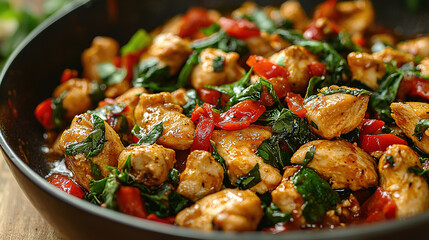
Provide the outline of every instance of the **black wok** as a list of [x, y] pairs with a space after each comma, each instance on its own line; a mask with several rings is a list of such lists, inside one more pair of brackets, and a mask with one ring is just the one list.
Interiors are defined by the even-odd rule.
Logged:
[[[98, 35], [112, 36], [123, 45], [138, 28], [152, 29], [176, 14], [185, 12], [190, 6], [196, 5], [225, 10], [238, 7], [242, 1], [234, 0], [199, 1], [171, 0], [127, 0], [107, 1], [97, 0], [91, 1], [87, 0], [77, 4], [69, 5], [66, 12], [53, 16], [31, 33], [14, 52], [2, 72], [0, 90], [0, 142], [6, 161], [18, 182], [32, 203], [49, 223], [64, 236], [70, 239], [128, 239], [132, 238], [156, 239], [294, 239], [376, 239], [383, 237], [387, 239], [424, 238], [429, 235], [429, 212], [404, 220], [399, 220], [364, 226], [357, 226], [331, 231], [299, 231], [278, 235], [258, 232], [237, 234], [220, 232], [203, 232], [139, 219], [98, 207], [87, 202], [67, 195], [49, 184], [42, 178], [50, 171], [42, 148], [44, 141], [43, 136], [44, 130], [38, 123], [33, 114], [34, 109], [37, 104], [50, 96], [58, 81], [64, 68], [80, 69], [80, 53], [89, 46], [93, 38]], [[429, 32], [429, 12], [427, 6], [416, 13], [406, 11], [402, 1], [374, 0], [378, 22], [407, 34]], [[308, 11], [313, 8], [318, 1], [302, 0], [303, 5]], [[280, 5], [283, 1], [258, 1], [262, 5], [271, 4]], [[117, 12], [108, 11], [108, 2], [117, 4]]]

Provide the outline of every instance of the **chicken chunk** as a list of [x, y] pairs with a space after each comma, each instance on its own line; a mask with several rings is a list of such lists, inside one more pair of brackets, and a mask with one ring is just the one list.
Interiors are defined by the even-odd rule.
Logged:
[[[226, 53], [218, 49], [208, 48], [203, 50], [200, 54], [200, 61], [194, 68], [191, 74], [190, 79], [192, 87], [196, 89], [200, 89], [205, 87], [207, 85], [212, 85], [217, 86], [226, 84], [234, 82], [238, 80], [243, 76], [244, 72], [243, 68], [241, 68], [237, 62], [239, 58], [239, 54], [234, 52]], [[215, 63], [215, 59], [220, 59], [222, 65], [220, 69], [214, 67]]]
[[[304, 104], [304, 106], [307, 111], [305, 116], [310, 124], [310, 130], [320, 136], [326, 139], [331, 139], [335, 137], [339, 137], [343, 134], [347, 133], [358, 127], [365, 115], [369, 100], [369, 96], [362, 94], [356, 96], [344, 93], [336, 93], [328, 95], [324, 95], [323, 93], [319, 93], [317, 97]], [[328, 88], [324, 88], [320, 91], [335, 90], [339, 90], [338, 86], [333, 85]], [[342, 87], [340, 88], [353, 90], [353, 88]]]
[[247, 190], [230, 189], [228, 188], [205, 197], [194, 204], [178, 213], [175, 219], [175, 223], [180, 226], [205, 230], [213, 230], [217, 229], [225, 231], [234, 231], [238, 232], [249, 231], [255, 231], [263, 215], [260, 199], [254, 192]]
[[243, 18], [244, 15], [250, 15], [259, 7], [255, 2], [247, 1], [246, 1], [238, 8], [234, 10], [231, 14], [232, 17], [236, 19], [240, 19]]
[[385, 69], [384, 62], [378, 59], [374, 58], [371, 54], [360, 52], [351, 52], [347, 57], [348, 63], [350, 67], [352, 74], [352, 78], [361, 82], [374, 90], [378, 90], [379, 86], [377, 81], [382, 78], [385, 73]]
[[419, 69], [422, 75], [425, 76], [429, 76], [429, 58], [425, 58], [419, 63], [421, 64], [417, 65], [417, 69]]
[[399, 67], [407, 63], [413, 61], [413, 57], [414, 56], [409, 53], [403, 52], [393, 49], [391, 47], [387, 47], [383, 50], [372, 54], [375, 58], [387, 63], [387, 62], [396, 61], [398, 67], [399, 65]]
[[421, 102], [407, 102], [403, 103], [395, 102], [390, 105], [392, 111], [391, 115], [392, 117], [408, 138], [409, 137], [413, 142], [416, 146], [429, 155], [429, 131], [425, 131], [422, 136], [421, 141], [414, 135], [414, 130], [418, 122], [422, 119], [429, 119], [429, 104]]
[[271, 39], [269, 34], [262, 32], [261, 32], [260, 36], [254, 36], [243, 39], [243, 40], [249, 48], [250, 54], [262, 56], [267, 57], [271, 56], [275, 52], [271, 44]]
[[215, 130], [212, 135], [212, 139], [215, 143], [215, 146], [220, 156], [225, 159], [226, 164], [230, 181], [233, 183], [240, 177], [245, 175], [257, 164], [259, 164], [259, 171], [261, 178], [261, 182], [249, 189], [261, 194], [275, 189], [281, 181], [281, 176], [279, 170], [268, 164], [264, 163], [263, 159], [255, 154], [258, 147], [263, 141], [271, 136], [271, 132], [266, 128], [255, 126], [251, 126], [241, 130], [230, 131], [222, 130]]
[[291, 91], [296, 92], [303, 93], [306, 89], [311, 76], [308, 70], [308, 65], [312, 62], [316, 61], [318, 59], [304, 48], [299, 46], [293, 45], [275, 54], [270, 57], [270, 61], [284, 67], [289, 73], [288, 81], [290, 85]]
[[132, 87], [131, 83], [128, 81], [124, 80], [120, 82], [112, 85], [109, 85], [104, 93], [106, 97], [111, 98], [115, 98], [123, 94], [127, 91]]
[[91, 115], [88, 113], [83, 113], [85, 114], [78, 115], [74, 118], [69, 129], [65, 130], [61, 136], [60, 143], [60, 148], [64, 155], [65, 155], [66, 165], [74, 174], [74, 178], [80, 185], [89, 190], [89, 184], [94, 178], [91, 168], [92, 163], [97, 165], [101, 172], [102, 177], [106, 177], [111, 173], [105, 166], [111, 166], [116, 167], [118, 163], [118, 157], [124, 147], [117, 133], [104, 121], [105, 131], [105, 140], [102, 151], [97, 155], [91, 158], [87, 158], [84, 153], [79, 153], [75, 155], [66, 155], [65, 148], [69, 145], [80, 142], [87, 138], [89, 134], [93, 131], [93, 124]]
[[299, 167], [287, 167], [284, 172], [282, 180], [280, 184], [271, 194], [272, 198], [272, 202], [280, 208], [282, 212], [287, 213], [291, 213], [294, 219], [298, 220], [298, 225], [302, 226], [305, 225], [306, 221], [302, 213], [302, 209], [305, 203], [305, 201], [301, 194], [297, 191], [293, 183], [290, 179], [299, 169]]
[[366, 32], [374, 23], [375, 17], [375, 13], [372, 4], [370, 0], [358, 0], [356, 1], [347, 1], [339, 2], [336, 7], [339, 15], [339, 25], [346, 31], [351, 34], [360, 33]]
[[117, 102], [120, 102], [125, 104], [133, 110], [137, 105], [139, 101], [139, 96], [144, 93], [147, 93], [147, 90], [142, 87], [135, 87], [137, 88], [132, 88], [127, 91], [121, 95], [115, 98], [116, 103]]
[[180, 88], [171, 93], [176, 102], [176, 104], [181, 106], [182, 107], [187, 104], [188, 96], [186, 94], [186, 90], [184, 88]]
[[187, 159], [186, 164], [185, 170], [181, 173], [180, 177], [180, 181], [177, 190], [178, 193], [187, 198], [195, 202], [200, 199], [207, 195], [217, 192], [222, 188], [223, 183], [224, 171], [222, 167], [213, 157], [209, 152], [200, 150], [196, 150], [191, 152]]
[[160, 185], [165, 182], [168, 178], [169, 170], [174, 167], [174, 163], [176, 162], [175, 155], [175, 151], [156, 144], [151, 145], [141, 145], [129, 146], [122, 151], [119, 156], [118, 161], [118, 168], [122, 169], [129, 156], [132, 169], [129, 173], [133, 176], [134, 181], [144, 184], [148, 186], [156, 186]]
[[149, 46], [147, 52], [143, 53], [141, 57], [141, 60], [147, 59], [152, 57], [158, 59], [159, 63], [159, 66], [168, 66], [170, 70], [170, 74], [173, 75], [177, 73], [188, 57], [192, 51], [189, 47], [189, 43], [185, 40], [177, 36], [170, 33], [165, 33], [159, 35], [153, 39], [153, 43]]
[[81, 58], [83, 69], [83, 76], [88, 79], [93, 80], [100, 80], [99, 73], [98, 75], [97, 65], [107, 62], [113, 62], [114, 58], [118, 55], [119, 49], [119, 45], [117, 41], [112, 38], [108, 37], [103, 37], [99, 36], [95, 37], [90, 48], [86, 49], [82, 54]]
[[64, 117], [69, 120], [73, 119], [75, 115], [83, 113], [90, 109], [92, 105], [90, 94], [91, 90], [91, 81], [84, 79], [79, 79], [75, 78], [67, 81], [57, 86], [53, 93], [53, 97], [56, 98], [60, 97], [64, 93], [65, 95], [62, 102], [62, 107], [66, 110]]
[[195, 125], [189, 118], [182, 114], [183, 109], [175, 103], [175, 100], [171, 94], [172, 93], [163, 92], [158, 94], [145, 94], [140, 95], [140, 100], [134, 112], [136, 123], [144, 130], [144, 134], [150, 131], [153, 127], [163, 121], [163, 131], [161, 136], [157, 141], [157, 143], [166, 147], [181, 150], [185, 150], [191, 147], [193, 141], [193, 137], [195, 129]]
[[338, 189], [349, 188], [354, 191], [371, 187], [377, 186], [378, 180], [376, 169], [376, 164], [373, 158], [367, 153], [355, 145], [343, 140], [327, 141], [329, 140], [317, 140], [305, 144], [298, 149], [291, 158], [291, 163], [296, 164], [303, 164], [306, 154], [312, 146], [316, 147], [315, 153], [313, 159], [308, 163], [307, 167], [314, 169], [321, 177], [330, 182], [333, 189]]
[[429, 36], [425, 36], [403, 42], [402, 42], [397, 45], [398, 49], [412, 54], [416, 56], [419, 55], [423, 57], [429, 57]]
[[396, 214], [398, 218], [402, 218], [414, 215], [423, 212], [429, 208], [429, 187], [424, 177], [408, 171], [411, 168], [417, 166], [421, 168], [421, 163], [418, 156], [410, 147], [403, 145], [391, 145], [386, 151], [380, 160], [378, 167], [380, 175], [380, 186], [391, 195], [392, 199], [395, 201], [397, 208]]
[[280, 10], [281, 15], [283, 19], [291, 21], [294, 23], [294, 29], [298, 29], [299, 30], [304, 31], [305, 29], [308, 25], [310, 21], [305, 11], [302, 7], [299, 1], [293, 0], [288, 0], [281, 5]]

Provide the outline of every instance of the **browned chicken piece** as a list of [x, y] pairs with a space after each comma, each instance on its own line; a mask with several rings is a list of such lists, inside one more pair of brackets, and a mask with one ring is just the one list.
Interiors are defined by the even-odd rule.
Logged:
[[237, 232], [252, 231], [256, 230], [259, 223], [263, 215], [260, 198], [253, 192], [248, 190], [241, 190], [228, 188], [207, 196], [198, 201], [192, 206], [185, 209], [178, 213], [175, 219], [175, 223], [180, 226], [205, 230], [214, 230], [233, 231]]
[[294, 24], [294, 29], [298, 29], [299, 30], [304, 31], [310, 22], [309, 18], [308, 18], [306, 13], [299, 2], [300, 1], [292, 0], [288, 0], [281, 5], [280, 10], [281, 16], [286, 20], [292, 21]]
[[284, 67], [289, 73], [288, 81], [290, 85], [291, 91], [300, 93], [304, 93], [306, 89], [311, 76], [308, 69], [308, 65], [318, 59], [304, 48], [299, 46], [293, 45], [275, 54], [270, 57], [270, 61], [274, 63]]
[[396, 204], [397, 208], [396, 214], [398, 218], [402, 218], [415, 215], [423, 212], [429, 209], [429, 187], [424, 177], [408, 171], [409, 169], [417, 166], [421, 168], [421, 163], [418, 156], [410, 147], [403, 145], [390, 145], [387, 149], [380, 161], [378, 166], [378, 170], [380, 174], [380, 185], [384, 190], [388, 192]]
[[238, 8], [233, 11], [232, 10], [231, 17], [236, 19], [240, 19], [245, 15], [251, 15], [259, 6], [254, 2], [246, 1]]
[[191, 147], [193, 141], [193, 137], [195, 129], [195, 125], [189, 118], [182, 114], [183, 109], [177, 104], [171, 93], [165, 92], [155, 94], [148, 94], [144, 93], [140, 95], [140, 100], [134, 112], [136, 123], [143, 129], [143, 133], [145, 134], [150, 131], [153, 127], [163, 121], [163, 131], [161, 136], [157, 141], [157, 143], [166, 147], [181, 150], [185, 150]]
[[119, 83], [111, 85], [108, 86], [105, 92], [105, 96], [108, 98], [115, 98], [123, 94], [131, 88], [132, 88], [131, 82], [124, 80]]
[[391, 115], [392, 117], [408, 138], [409, 137], [413, 142], [416, 146], [429, 155], [429, 131], [427, 130], [424, 132], [420, 142], [414, 134], [414, 130], [418, 122], [422, 119], [429, 119], [429, 104], [421, 102], [407, 102], [403, 103], [395, 102], [390, 105], [392, 111]]
[[[203, 50], [200, 54], [200, 60], [198, 64], [194, 67], [190, 76], [191, 84], [193, 88], [198, 89], [204, 88], [207, 85], [212, 85], [217, 86], [226, 84], [234, 82], [238, 80], [243, 76], [244, 72], [243, 68], [237, 63], [239, 58], [239, 54], [234, 52], [226, 53], [218, 49], [208, 48]], [[218, 59], [220, 58], [223, 64], [221, 69], [214, 69], [214, 59]]]
[[339, 2], [336, 6], [340, 18], [338, 22], [342, 29], [353, 35], [353, 34], [366, 32], [374, 23], [375, 17], [375, 13], [372, 4], [370, 0], [358, 0], [356, 1], [347, 1]]
[[403, 52], [393, 49], [391, 47], [387, 47], [383, 50], [372, 54], [376, 60], [377, 59], [378, 59], [386, 63], [392, 61], [396, 61], [398, 68], [406, 63], [413, 61], [413, 57], [414, 56], [409, 53]]
[[100, 169], [102, 177], [106, 177], [111, 173], [105, 166], [111, 166], [116, 167], [118, 163], [118, 159], [119, 155], [124, 148], [118, 134], [104, 121], [105, 131], [105, 142], [102, 151], [97, 155], [90, 159], [86, 157], [84, 153], [77, 153], [79, 154], [69, 156], [65, 154], [65, 148], [69, 145], [83, 141], [93, 130], [92, 116], [88, 113], [83, 113], [85, 114], [78, 115], [74, 118], [69, 129], [65, 130], [61, 136], [60, 145], [61, 150], [65, 156], [66, 166], [73, 172], [75, 180], [86, 189], [89, 190], [89, 184], [94, 178], [91, 168], [91, 162], [97, 165]]
[[141, 55], [141, 60], [152, 58], [156, 58], [159, 62], [159, 66], [168, 66], [170, 70], [170, 74], [173, 75], [177, 73], [188, 57], [192, 51], [189, 46], [189, 42], [177, 36], [170, 33], [165, 33], [159, 35], [153, 39], [153, 43], [149, 46], [147, 51]]
[[69, 120], [73, 119], [74, 116], [85, 112], [91, 108], [92, 104], [90, 96], [91, 86], [91, 81], [84, 79], [73, 78], [57, 86], [53, 93], [53, 97], [56, 98], [60, 97], [64, 92], [65, 96], [62, 102], [62, 105], [66, 112], [64, 117]]
[[361, 82], [374, 90], [378, 90], [379, 86], [378, 81], [380, 79], [384, 76], [385, 72], [385, 66], [384, 62], [379, 59], [374, 58], [371, 54], [360, 52], [351, 52], [347, 57], [348, 64], [352, 73], [352, 78]]
[[376, 164], [373, 158], [367, 153], [355, 145], [344, 140], [337, 140], [333, 141], [325, 140], [317, 140], [305, 144], [298, 149], [291, 158], [291, 163], [296, 164], [303, 164], [306, 154], [312, 146], [316, 147], [313, 159], [308, 163], [307, 167], [314, 169], [319, 175], [330, 183], [333, 189], [338, 189], [349, 188], [354, 191], [371, 187], [377, 186], [378, 180], [376, 169]]
[[182, 108], [187, 102], [188, 98], [186, 94], [186, 89], [182, 88], [180, 88], [171, 93], [176, 102], [176, 104], [181, 106]]
[[425, 36], [399, 43], [397, 44], [398, 49], [412, 54], [416, 56], [418, 55], [424, 57], [429, 57], [429, 36]]
[[175, 156], [175, 151], [156, 144], [151, 145], [135, 145], [126, 147], [120, 154], [118, 160], [118, 168], [120, 169], [124, 168], [124, 164], [130, 156], [130, 162], [132, 169], [130, 172], [135, 182], [142, 183], [148, 186], [159, 186], [167, 180], [170, 169], [173, 168], [176, 161]]
[[93, 80], [100, 80], [99, 73], [98, 75], [97, 65], [108, 62], [113, 62], [114, 58], [118, 55], [119, 49], [119, 45], [117, 41], [112, 38], [108, 37], [103, 37], [99, 36], [95, 37], [90, 48], [86, 49], [82, 54], [81, 58], [83, 69], [83, 76], [88, 79]]
[[419, 69], [422, 75], [425, 76], [429, 76], [429, 58], [425, 58], [419, 63], [421, 64], [417, 65], [417, 69]]
[[117, 102], [120, 102], [125, 104], [133, 110], [137, 105], [138, 104], [140, 95], [144, 93], [147, 93], [148, 91], [142, 87], [137, 87], [127, 90], [126, 92], [119, 96], [115, 98], [116, 103]]
[[196, 150], [191, 152], [187, 159], [186, 163], [186, 167], [184, 171], [180, 174], [180, 181], [177, 190], [178, 193], [194, 202], [208, 195], [219, 191], [222, 187], [223, 183], [224, 171], [222, 167], [213, 157], [209, 152], [200, 150]]
[[271, 38], [269, 34], [264, 32], [261, 32], [260, 36], [254, 36], [243, 39], [243, 40], [249, 48], [250, 54], [268, 57], [275, 53], [275, 52], [271, 44]]
[[302, 213], [302, 209], [305, 203], [305, 201], [300, 193], [296, 189], [293, 183], [290, 179], [300, 168], [291, 166], [286, 168], [281, 182], [279, 186], [271, 193], [272, 198], [272, 202], [280, 208], [282, 212], [287, 213], [292, 213], [293, 217], [298, 223], [299, 226], [305, 226], [306, 221]]
[[257, 126], [251, 126], [241, 130], [228, 131], [224, 130], [215, 130], [212, 135], [212, 139], [215, 143], [215, 146], [220, 156], [225, 159], [226, 164], [230, 181], [233, 183], [239, 178], [246, 175], [256, 164], [259, 164], [259, 171], [261, 178], [261, 182], [249, 189], [261, 194], [275, 189], [281, 181], [281, 176], [279, 170], [268, 164], [264, 163], [263, 159], [257, 155], [255, 153], [259, 145], [265, 140], [272, 136], [269, 129]]
[[[320, 136], [326, 139], [331, 139], [335, 137], [339, 137], [343, 134], [350, 132], [359, 126], [363, 119], [368, 105], [369, 97], [368, 95], [361, 94], [357, 96], [344, 93], [337, 93], [326, 95], [319, 93], [317, 97], [304, 104], [304, 108], [308, 111], [305, 116], [309, 122], [310, 130]], [[335, 90], [340, 88], [337, 86], [333, 85], [328, 87]], [[324, 87], [321, 91], [326, 91], [328, 88]], [[344, 89], [352, 89], [354, 88], [340, 87]]]

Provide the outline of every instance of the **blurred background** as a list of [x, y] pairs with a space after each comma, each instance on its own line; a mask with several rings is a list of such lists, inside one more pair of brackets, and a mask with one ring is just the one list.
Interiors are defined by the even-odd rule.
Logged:
[[0, 0], [0, 69], [2, 68], [8, 56], [25, 37], [32, 30], [44, 20], [51, 15], [60, 10], [67, 4], [73, 1], [80, 1], [78, 0]]

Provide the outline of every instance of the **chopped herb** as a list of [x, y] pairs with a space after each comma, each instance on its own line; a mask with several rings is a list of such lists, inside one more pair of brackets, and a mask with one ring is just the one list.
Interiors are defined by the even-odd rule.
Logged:
[[107, 88], [105, 84], [100, 84], [95, 80], [94, 79], [91, 83], [90, 87], [90, 91], [89, 95], [91, 100], [92, 105], [95, 106], [97, 105], [99, 101], [103, 100], [105, 98], [105, 94], [104, 93], [106, 89]]
[[116, 66], [109, 62], [105, 63], [102, 63], [98, 65], [97, 66], [97, 70], [99, 75], [103, 82], [104, 83], [108, 86], [122, 82], [125, 78], [127, 74], [127, 73], [126, 69], [122, 68], [117, 68]]
[[235, 95], [229, 96], [231, 97], [227, 104], [228, 108], [236, 104], [245, 100], [253, 100], [255, 101], [260, 99], [263, 89], [263, 87], [261, 81], [259, 81], [255, 83], [250, 85], [239, 93]]
[[249, 20], [253, 22], [257, 25], [259, 29], [267, 32], [271, 34], [276, 31], [277, 27], [275, 23], [268, 17], [262, 9], [258, 8], [257, 9], [253, 11], [253, 13], [245, 17]]
[[134, 126], [132, 130], [132, 133], [140, 140], [135, 144], [138, 145], [148, 145], [156, 143], [156, 142], [162, 134], [163, 130], [163, 122], [161, 122], [157, 124], [146, 134], [142, 134], [141, 132], [141, 128], [137, 125]]
[[291, 179], [297, 191], [301, 194], [305, 201], [305, 203], [303, 206], [302, 211], [305, 218], [308, 223], [318, 223], [322, 222], [326, 212], [330, 210], [335, 209], [340, 200], [338, 193], [331, 189], [330, 185], [324, 180], [312, 169], [304, 167], [299, 170]]
[[153, 192], [147, 192], [149, 193], [142, 192], [142, 196], [145, 201], [146, 208], [149, 213], [153, 213], [158, 216], [161, 217], [174, 216], [186, 206], [190, 201], [182, 196], [176, 192], [172, 190], [171, 186], [168, 184], [163, 184], [157, 191]]
[[385, 125], [383, 125], [381, 129], [382, 131], [382, 133], [393, 134], [395, 131], [390, 128], [389, 126]]
[[180, 178], [180, 172], [175, 168], [173, 168], [169, 170], [168, 179], [168, 180], [173, 186], [177, 186], [179, 184]]
[[316, 76], [313, 76], [309, 81], [309, 83], [306, 92], [305, 98], [305, 102], [304, 103], [308, 102], [310, 100], [307, 100], [309, 97], [314, 96], [317, 94], [318, 86], [320, 86], [325, 80], [325, 76], [320, 77]]
[[151, 40], [151, 38], [149, 34], [143, 29], [139, 29], [131, 38], [128, 43], [121, 48], [121, 54], [124, 55], [141, 50], [145, 47], [150, 44]]
[[213, 34], [217, 32], [221, 29], [220, 25], [218, 23], [214, 23], [208, 27], [204, 28], [200, 28], [199, 30], [205, 35], [208, 36]]
[[80, 153], [84, 153], [87, 158], [93, 157], [99, 154], [102, 150], [104, 146], [105, 138], [105, 128], [104, 121], [98, 116], [92, 113], [93, 130], [89, 134], [83, 141], [66, 146], [65, 152], [67, 156], [75, 155]]
[[269, 138], [263, 141], [256, 151], [256, 154], [262, 158], [263, 158], [264, 162], [278, 169], [279, 169], [282, 173], [285, 166], [290, 165], [290, 159], [292, 155], [290, 152], [282, 150], [280, 147], [280, 140], [278, 135], [274, 135]]
[[231, 97], [238, 95], [244, 91], [250, 84], [250, 77], [253, 70], [253, 68], [252, 68], [238, 81], [234, 82], [230, 84], [226, 84], [221, 86], [210, 86], [208, 85], [204, 87], [214, 90], [215, 90], [228, 95]]
[[408, 168], [408, 172], [416, 174], [420, 176], [425, 176], [423, 175], [429, 174], [429, 169], [427, 169], [425, 170], [418, 166], [416, 166]]
[[106, 105], [100, 108], [94, 109], [96, 110], [91, 110], [87, 111], [88, 113], [97, 115], [98, 116], [105, 121], [107, 121], [110, 114], [117, 115], [123, 112], [127, 106], [126, 104], [122, 103], [115, 103], [117, 104], [110, 105]]
[[310, 125], [317, 130], [319, 130], [318, 125], [313, 121], [311, 121]]
[[387, 155], [389, 156], [386, 156], [386, 160], [392, 168], [393, 166], [394, 168], [394, 160], [392, 156], [391, 155]]
[[101, 195], [103, 195], [102, 196], [104, 200], [103, 206], [109, 209], [113, 209], [113, 210], [117, 209], [116, 194], [116, 193], [120, 186], [119, 182], [117, 181], [115, 176], [114, 175], [110, 175], [106, 180], [104, 189]]
[[341, 87], [337, 89], [333, 89], [332, 87], [328, 87], [327, 89], [318, 91], [324, 95], [329, 95], [337, 93], [342, 93], [352, 95], [357, 97], [361, 95], [370, 95], [371, 93], [370, 91], [363, 89], [357, 89], [343, 88]]
[[137, 78], [133, 82], [133, 87], [142, 87], [151, 89], [153, 91], [173, 91], [176, 89], [176, 85], [172, 83], [169, 84], [170, 78], [170, 70], [169, 66], [160, 66], [158, 59], [154, 58], [149, 58], [140, 62], [138, 66], [137, 73]]
[[65, 91], [57, 98], [53, 98], [51, 107], [53, 112], [53, 115], [52, 115], [54, 126], [59, 129], [63, 127], [64, 123], [64, 121], [63, 119], [66, 112], [66, 111], [63, 106], [63, 101], [64, 99], [67, 95], [67, 91]]
[[416, 136], [419, 141], [421, 141], [425, 132], [429, 127], [429, 119], [421, 119], [416, 125], [414, 130], [414, 134], [412, 135]]
[[90, 159], [91, 167], [91, 171], [94, 177], [94, 179], [98, 180], [99, 179], [101, 178], [101, 171], [99, 165], [98, 165], [91, 160]]
[[220, 156], [216, 149], [214, 141], [210, 140], [210, 143], [213, 150], [212, 155], [217, 162], [221, 165], [224, 170], [224, 178], [223, 183], [225, 187], [233, 187], [233, 186], [230, 181], [227, 173], [227, 169], [225, 160]]
[[265, 207], [265, 210], [263, 207], [264, 213], [263, 219], [265, 227], [270, 227], [275, 225], [279, 223], [289, 222], [291, 220], [292, 214], [290, 213], [283, 213], [279, 207], [273, 203], [272, 204], [272, 201], [270, 205]]
[[183, 114], [188, 117], [191, 117], [192, 113], [195, 108], [196, 105], [202, 106], [204, 102], [199, 98], [195, 89], [191, 89], [186, 92], [186, 97], [187, 95], [188, 99], [186, 103], [182, 108], [183, 108]]
[[359, 140], [359, 135], [360, 131], [359, 128], [355, 128], [355, 129], [351, 131], [348, 133], [341, 135], [341, 138], [351, 143], [358, 142]]
[[316, 146], [313, 145], [307, 152], [305, 156], [304, 162], [303, 162], [302, 166], [305, 167], [313, 158], [316, 150]]
[[202, 50], [206, 48], [216, 48], [221, 50], [225, 52], [236, 52], [240, 54], [240, 56], [247, 54], [249, 50], [245, 42], [243, 41], [228, 35], [225, 31], [221, 29], [216, 33], [212, 34], [210, 37], [196, 41], [191, 44], [191, 48], [198, 50]]
[[224, 66], [225, 60], [223, 56], [216, 56], [213, 60], [213, 68], [214, 72], [222, 72], [224, 68]]
[[257, 163], [246, 175], [242, 176], [235, 181], [234, 184], [237, 185], [240, 190], [243, 190], [248, 189], [258, 184], [261, 180], [259, 169], [259, 164]]
[[362, 51], [361, 47], [357, 46], [352, 40], [350, 36], [347, 32], [343, 31], [342, 31], [332, 40], [334, 41], [330, 42], [331, 46], [338, 52], [345, 53], [347, 54], [351, 52], [358, 52]]
[[181, 70], [179, 74], [178, 79], [177, 86], [180, 87], [186, 87], [188, 84], [188, 80], [191, 73], [195, 65], [197, 65], [199, 62], [199, 57], [200, 51], [193, 51], [191, 55], [188, 58], [184, 66]]

